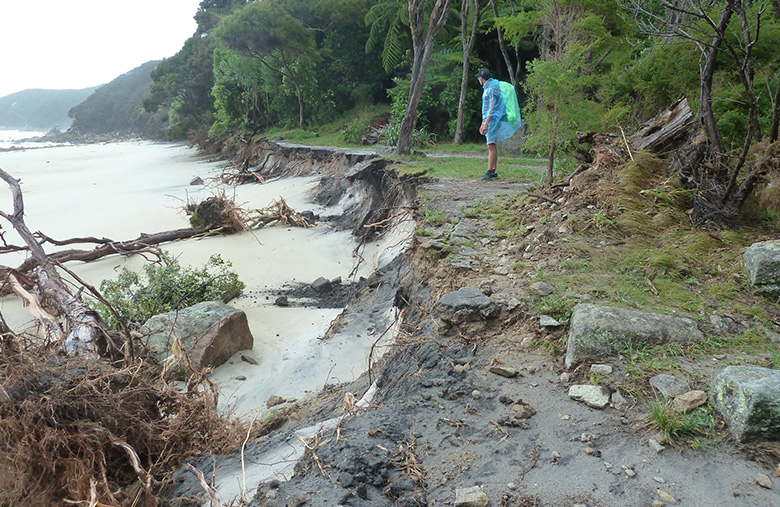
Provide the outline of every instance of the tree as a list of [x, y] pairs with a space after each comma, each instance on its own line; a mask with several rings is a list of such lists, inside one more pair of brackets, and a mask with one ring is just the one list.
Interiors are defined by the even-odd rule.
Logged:
[[452, 0], [437, 0], [428, 19], [427, 30], [425, 23], [427, 0], [410, 0], [408, 6], [413, 49], [412, 73], [409, 100], [402, 122], [398, 143], [398, 154], [409, 154], [411, 149], [412, 137], [417, 118], [417, 109], [423, 90], [427, 70], [433, 50], [435, 37], [445, 24], [451, 7]]
[[315, 42], [311, 32], [304, 27], [300, 20], [295, 18], [275, 1], [267, 0], [260, 2], [255, 2], [239, 9], [221, 22], [217, 31], [218, 38], [230, 48], [253, 58], [266, 68], [291, 82], [297, 95], [299, 110], [299, 125], [302, 129], [305, 125], [305, 108], [299, 73], [301, 60], [315, 58], [317, 54]]
[[[465, 105], [468, 88], [468, 83], [471, 78], [470, 73], [470, 61], [474, 46], [477, 32], [482, 16], [486, 10], [488, 5], [487, 0], [480, 7], [480, 0], [462, 0], [461, 9], [461, 44], [463, 51], [463, 68], [460, 91], [458, 108], [456, 129], [454, 137], [454, 144], [460, 144], [463, 140], [463, 132], [465, 120]], [[468, 23], [470, 10], [473, 14], [470, 33]]]

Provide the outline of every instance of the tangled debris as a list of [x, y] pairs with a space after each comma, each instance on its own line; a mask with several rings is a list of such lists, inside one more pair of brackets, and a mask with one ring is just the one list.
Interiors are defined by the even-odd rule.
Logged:
[[230, 452], [238, 449], [247, 430], [245, 423], [217, 411], [217, 393], [215, 387], [203, 381], [204, 376], [194, 376], [184, 392], [161, 381], [159, 369], [148, 362], [139, 360], [127, 367], [117, 367], [107, 362], [55, 355], [42, 348], [31, 347], [16, 335], [6, 333], [0, 340], [0, 459], [4, 471], [0, 476], [0, 505], [30, 506], [49, 505], [161, 505], [161, 495], [171, 475], [187, 457], [208, 452]]

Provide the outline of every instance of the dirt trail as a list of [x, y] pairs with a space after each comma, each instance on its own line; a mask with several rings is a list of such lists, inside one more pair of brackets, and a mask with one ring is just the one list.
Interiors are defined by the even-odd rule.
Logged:
[[[528, 189], [524, 185], [495, 181], [438, 180], [419, 185], [418, 192], [449, 219], [437, 228], [451, 230], [456, 223], [477, 233], [468, 246], [468, 268], [453, 261], [456, 256], [437, 256], [431, 244], [435, 237], [418, 236], [408, 257], [410, 270], [401, 281], [395, 298], [405, 317], [396, 348], [376, 368], [378, 393], [370, 410], [353, 410], [352, 396], [360, 397], [370, 386], [368, 375], [349, 385], [329, 387], [315, 399], [288, 412], [288, 422], [278, 431], [248, 447], [246, 458], [248, 463], [292, 437], [293, 430], [348, 412], [341, 424], [306, 442], [309, 448], [294, 475], [260, 483], [251, 506], [322, 506], [455, 505], [456, 490], [478, 486], [493, 506], [657, 506], [677, 503], [694, 506], [780, 506], [780, 486], [770, 490], [757, 485], [756, 476], [770, 470], [728, 439], [697, 449], [669, 446], [659, 451], [648, 443], [656, 434], [648, 428], [645, 404], [626, 395], [626, 405], [596, 410], [567, 397], [571, 383], [586, 383], [580, 370], [565, 375], [561, 355], [552, 355], [544, 344], [560, 344], [565, 327], [543, 328], [538, 315], [527, 302], [531, 275], [511, 269], [518, 256], [517, 246], [493, 228], [492, 223], [470, 212], [483, 200]], [[444, 331], [430, 314], [430, 306], [445, 293], [467, 286], [477, 287], [492, 298], [501, 310], [495, 318]], [[551, 240], [530, 257], [537, 266], [559, 262], [560, 251]], [[620, 360], [609, 360], [615, 371], [600, 380], [612, 390], [627, 376]], [[488, 371], [496, 363], [520, 372], [511, 379]], [[196, 494], [198, 487], [191, 483], [184, 490]], [[210, 458], [199, 464], [206, 470], [211, 466]], [[366, 298], [363, 311], [370, 311], [370, 298]], [[418, 219], [420, 229], [432, 227]]]

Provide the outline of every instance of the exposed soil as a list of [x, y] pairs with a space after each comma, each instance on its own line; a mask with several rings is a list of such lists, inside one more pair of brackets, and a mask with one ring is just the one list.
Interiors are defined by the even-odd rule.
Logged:
[[[292, 475], [261, 482], [250, 506], [321, 506], [454, 505], [457, 489], [479, 486], [494, 506], [645, 506], [678, 503], [683, 505], [780, 506], [780, 487], [765, 489], [757, 484], [756, 475], [770, 474], [776, 464], [765, 459], [772, 447], [734, 445], [722, 424], [717, 428], [723, 437], [705, 441], [701, 448], [668, 444], [660, 451], [647, 443], [658, 434], [647, 423], [649, 386], [640, 386], [624, 405], [597, 410], [568, 398], [570, 384], [587, 382], [584, 367], [565, 373], [561, 356], [565, 327], [541, 327], [538, 314], [527, 301], [532, 270], [559, 262], [565, 251], [561, 216], [578, 213], [592, 202], [586, 192], [571, 200], [567, 209], [558, 205], [565, 200], [554, 195], [529, 201], [522, 211], [530, 224], [537, 222], [540, 215], [551, 215], [545, 226], [522, 240], [507, 240], [493, 228], [492, 222], [469, 213], [481, 200], [528, 190], [527, 186], [496, 181], [441, 180], [424, 182], [417, 188], [450, 218], [440, 229], [461, 222], [474, 226], [482, 240], [472, 244], [470, 269], [437, 255], [428, 238], [418, 236], [406, 260], [409, 270], [394, 289], [404, 322], [395, 347], [367, 374], [353, 384], [328, 387], [314, 399], [287, 409], [287, 421], [279, 430], [247, 446], [247, 464], [291, 437], [294, 430], [347, 413], [339, 425], [307, 441], [307, 451]], [[431, 305], [445, 293], [467, 286], [477, 287], [494, 300], [501, 311], [494, 319], [443, 328], [430, 314]], [[620, 390], [627, 377], [623, 358], [604, 358], [615, 370], [600, 381], [612, 391]], [[378, 390], [369, 409], [359, 409], [350, 401], [361, 396], [376, 379]], [[202, 493], [192, 479], [182, 476], [178, 497]], [[488, 371], [497, 364], [520, 372], [512, 379]], [[371, 299], [363, 297], [359, 301], [362, 311], [371, 311]], [[522, 250], [525, 270], [512, 268]], [[206, 471], [212, 466], [211, 458], [195, 463]], [[420, 218], [418, 226], [432, 228]]]

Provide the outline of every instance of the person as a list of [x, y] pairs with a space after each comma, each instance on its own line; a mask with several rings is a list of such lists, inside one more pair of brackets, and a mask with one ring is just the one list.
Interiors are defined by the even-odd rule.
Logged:
[[486, 68], [481, 68], [475, 76], [483, 88], [482, 102], [482, 123], [479, 130], [480, 134], [485, 135], [488, 149], [488, 171], [483, 175], [482, 180], [498, 178], [497, 170], [498, 152], [496, 143], [511, 137], [520, 126], [519, 119], [514, 123], [509, 121], [507, 117], [507, 107], [499, 82], [491, 77], [490, 71]]

